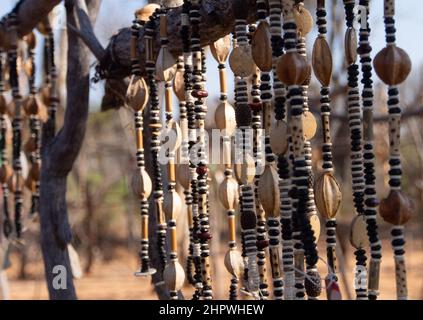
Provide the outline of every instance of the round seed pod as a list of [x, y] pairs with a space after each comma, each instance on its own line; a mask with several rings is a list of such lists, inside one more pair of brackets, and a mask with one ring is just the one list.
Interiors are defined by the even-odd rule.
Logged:
[[236, 163], [234, 166], [234, 170], [235, 176], [239, 184], [244, 185], [252, 183], [254, 179], [256, 171], [255, 164], [255, 162], [251, 155], [247, 154], [245, 154], [245, 156], [242, 162], [243, 163]]
[[335, 218], [341, 204], [342, 196], [339, 185], [334, 176], [330, 173], [324, 173], [317, 179], [314, 187], [315, 195], [315, 199], [316, 205], [321, 215], [327, 219], [331, 219]]
[[222, 101], [219, 105], [215, 112], [215, 121], [218, 129], [222, 131], [223, 131], [223, 135], [231, 136], [235, 131], [237, 125], [236, 121], [236, 117], [234, 108], [226, 101]]
[[42, 21], [37, 24], [36, 28], [42, 35], [47, 36], [48, 36], [48, 31], [50, 28], [50, 24], [47, 17], [42, 20]]
[[231, 47], [231, 39], [230, 35], [228, 35], [222, 38], [221, 38], [212, 44], [210, 45], [210, 49], [213, 56], [215, 60], [219, 63], [224, 64], [227, 60], [229, 56]]
[[182, 209], [182, 202], [180, 197], [178, 193], [173, 189], [165, 193], [163, 205], [163, 209], [167, 220], [176, 220], [179, 216]]
[[307, 295], [312, 297], [316, 297], [320, 296], [322, 290], [321, 283], [321, 279], [320, 274], [316, 271], [307, 271], [307, 276], [305, 280], [305, 287]]
[[143, 21], [145, 22], [149, 20], [149, 18], [156, 10], [160, 8], [160, 5], [152, 3], [150, 4], [148, 4], [144, 7], [140, 9], [135, 12], [135, 16], [136, 16], [138, 20]]
[[40, 107], [38, 102], [36, 98], [34, 96], [30, 96], [24, 101], [23, 105], [25, 113], [29, 116], [32, 115], [38, 115], [40, 111]]
[[241, 214], [240, 221], [242, 230], [251, 230], [256, 228], [257, 222], [257, 217], [253, 210], [248, 210]]
[[259, 181], [258, 188], [259, 198], [267, 217], [278, 217], [280, 213], [280, 204], [279, 181], [279, 176], [276, 170], [273, 166], [267, 165]]
[[160, 137], [161, 143], [162, 141], [162, 146], [169, 150], [169, 152], [174, 152], [174, 153], [178, 150], [181, 145], [182, 141], [182, 132], [179, 125], [176, 121], [172, 120], [170, 120], [162, 131]]
[[252, 114], [251, 109], [247, 106], [237, 106], [236, 110], [235, 108], [236, 122], [239, 127], [250, 127], [252, 122]]
[[308, 217], [311, 227], [312, 231], [313, 230], [316, 241], [318, 241], [319, 238], [321, 233], [321, 224], [318, 215], [314, 214], [312, 215], [310, 215], [309, 218]]
[[256, 66], [252, 56], [252, 54], [250, 46], [243, 45], [245, 46], [239, 46], [233, 49], [232, 53], [230, 54], [229, 61], [230, 67], [233, 72], [236, 76], [243, 77], [243, 78], [251, 76], [256, 70]]
[[163, 274], [163, 278], [167, 288], [171, 291], [176, 291], [181, 290], [183, 286], [185, 281], [185, 273], [183, 268], [177, 260], [173, 260], [169, 261], [164, 270]]
[[269, 72], [272, 70], [273, 66], [272, 49], [270, 28], [268, 23], [265, 21], [261, 21], [256, 31], [253, 36], [251, 44], [252, 56], [256, 65], [261, 71], [265, 72]]
[[227, 271], [233, 276], [239, 278], [242, 273], [244, 269], [244, 262], [240, 252], [239, 251], [235, 249], [231, 249], [226, 253], [224, 261]]
[[13, 170], [11, 166], [6, 164], [3, 164], [0, 168], [0, 182], [3, 184], [7, 183], [12, 175], [13, 175]]
[[289, 52], [284, 54], [278, 59], [277, 66], [277, 73], [279, 80], [283, 83], [288, 86], [295, 85], [302, 85], [307, 79], [309, 75], [309, 66], [305, 57], [296, 52]]
[[413, 202], [404, 194], [400, 191], [392, 190], [386, 199], [382, 200], [380, 204], [379, 211], [382, 218], [387, 222], [393, 225], [403, 225], [408, 222], [411, 218], [412, 212], [414, 208]]
[[345, 60], [346, 58], [347, 65], [351, 65], [355, 63], [357, 59], [357, 36], [356, 31], [353, 27], [349, 27], [346, 31], [344, 42]]
[[310, 33], [313, 28], [314, 22], [313, 17], [309, 11], [305, 7], [301, 5], [302, 6], [295, 6], [294, 11], [293, 10], [295, 21], [296, 21], [297, 29], [301, 36], [305, 36], [309, 33]]
[[0, 114], [3, 114], [7, 113], [8, 109], [7, 107], [7, 103], [5, 98], [2, 93], [1, 95], [0, 93]]
[[173, 90], [175, 94], [179, 101], [184, 101], [186, 100], [185, 93], [185, 88], [184, 73], [183, 71], [178, 69], [175, 75], [175, 77], [173, 83]]
[[270, 145], [273, 152], [277, 155], [283, 155], [287, 152], [288, 148], [288, 126], [286, 122], [284, 121], [278, 121], [273, 123], [270, 132]]
[[39, 162], [34, 162], [32, 165], [30, 170], [29, 171], [28, 176], [37, 181], [41, 180], [40, 179], [41, 165]]
[[50, 105], [51, 101], [50, 102], [50, 97], [51, 85], [44, 85], [40, 90], [39, 94], [41, 99], [42, 103], [46, 105]]
[[304, 138], [309, 141], [313, 139], [317, 131], [317, 122], [314, 116], [310, 111], [305, 111], [302, 116], [303, 130]]
[[14, 175], [10, 176], [7, 183], [9, 191], [13, 193], [17, 191], [18, 190], [23, 190], [24, 185], [25, 181], [23, 177], [21, 176], [18, 177], [16, 174], [12, 174]]
[[126, 95], [126, 104], [132, 108], [136, 112], [142, 112], [147, 104], [149, 99], [149, 91], [145, 80], [141, 77], [136, 76], [132, 76], [128, 88]]
[[26, 155], [30, 155], [31, 153], [36, 151], [36, 142], [34, 137], [29, 137], [25, 144], [24, 143], [24, 148], [23, 148]]
[[238, 203], [238, 185], [235, 179], [233, 178], [225, 178], [221, 185], [219, 186], [219, 190], [218, 192], [220, 201], [226, 210], [234, 210], [236, 207]]
[[190, 186], [190, 169], [188, 164], [179, 164], [177, 167], [177, 180], [185, 190], [188, 190]]
[[36, 37], [34, 33], [32, 32], [28, 33], [30, 34], [25, 35], [23, 39], [27, 44], [29, 49], [31, 50], [35, 49], [36, 45]]
[[374, 67], [376, 72], [379, 77], [385, 84], [390, 85], [398, 85], [405, 81], [410, 73], [412, 64], [410, 59], [407, 53], [402, 49], [394, 45], [389, 45], [386, 47], [377, 54], [374, 60]]
[[150, 177], [147, 172], [143, 169], [138, 169], [133, 173], [131, 184], [134, 195], [138, 197], [140, 199], [147, 199], [150, 195], [152, 191], [152, 182]]
[[313, 69], [316, 77], [323, 86], [329, 86], [331, 80], [332, 74], [332, 68], [333, 66], [331, 49], [330, 49], [329, 45], [324, 37], [318, 37], [315, 42], [313, 47], [312, 62]]
[[173, 56], [170, 52], [167, 47], [162, 47], [160, 50], [157, 60], [156, 65], [156, 76], [158, 81], [163, 81], [165, 82], [172, 81], [175, 76], [177, 69], [176, 59]]
[[350, 231], [350, 242], [352, 246], [356, 249], [366, 248], [369, 244], [369, 240], [367, 234], [367, 230], [366, 219], [364, 215], [357, 215], [352, 221]]

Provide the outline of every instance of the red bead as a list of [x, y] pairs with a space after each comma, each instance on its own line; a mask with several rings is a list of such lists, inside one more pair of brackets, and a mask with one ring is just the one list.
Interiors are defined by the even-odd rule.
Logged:
[[196, 171], [198, 175], [206, 175], [208, 171], [208, 168], [205, 166], [201, 166], [197, 168]]
[[205, 98], [209, 97], [208, 96], [208, 92], [204, 90], [195, 90], [192, 92], [192, 96], [198, 99]]
[[212, 235], [208, 232], [203, 232], [199, 234], [198, 237], [199, 239], [203, 241], [207, 241], [212, 239]]
[[258, 240], [257, 243], [257, 248], [260, 250], [262, 250], [268, 247], [269, 245], [269, 241], [267, 240]]
[[258, 112], [262, 110], [262, 103], [250, 103], [249, 105], [250, 109], [254, 112]]

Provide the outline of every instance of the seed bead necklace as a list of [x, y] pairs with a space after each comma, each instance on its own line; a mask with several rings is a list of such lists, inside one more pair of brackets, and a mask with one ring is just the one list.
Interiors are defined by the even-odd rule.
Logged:
[[405, 239], [404, 238], [404, 225], [410, 220], [413, 206], [410, 199], [401, 191], [401, 181], [402, 175], [400, 145], [401, 115], [402, 111], [400, 106], [398, 85], [406, 80], [411, 70], [411, 62], [407, 53], [402, 49], [396, 46], [395, 11], [395, 0], [384, 0], [384, 16], [386, 39], [386, 47], [377, 54], [374, 61], [374, 65], [376, 73], [388, 87], [389, 136], [390, 148], [390, 158], [389, 162], [390, 166], [389, 176], [390, 194], [380, 203], [380, 214], [384, 220], [393, 225], [391, 232], [395, 263], [396, 282], [397, 300], [405, 300], [408, 298], [406, 273], [404, 254]]
[[323, 144], [322, 146], [323, 162], [323, 172], [316, 181], [315, 188], [316, 204], [320, 213], [326, 220], [326, 245], [328, 270], [328, 274], [325, 279], [327, 298], [329, 300], [341, 300], [340, 290], [337, 283], [338, 279], [336, 275], [336, 255], [335, 251], [336, 245], [336, 215], [339, 210], [342, 196], [340, 191], [340, 187], [333, 174], [334, 170], [332, 160], [332, 146], [330, 130], [330, 116], [331, 110], [330, 89], [330, 85], [332, 74], [332, 53], [326, 38], [327, 29], [325, 0], [318, 0], [316, 13], [319, 35], [315, 42], [313, 49], [313, 70], [321, 85], [320, 95]]

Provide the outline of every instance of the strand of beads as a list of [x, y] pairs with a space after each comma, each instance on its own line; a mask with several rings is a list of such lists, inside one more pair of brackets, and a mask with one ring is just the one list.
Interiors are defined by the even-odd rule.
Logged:
[[326, 38], [326, 12], [324, 0], [318, 0], [316, 13], [319, 34], [314, 44], [313, 51], [313, 69], [315, 74], [321, 85], [321, 89], [320, 94], [322, 130], [323, 142], [322, 148], [323, 160], [323, 172], [316, 181], [315, 186], [316, 205], [320, 213], [326, 220], [326, 238], [328, 273], [325, 280], [327, 296], [327, 300], [341, 300], [340, 290], [338, 284], [336, 260], [336, 215], [339, 210], [342, 196], [340, 191], [340, 187], [333, 174], [334, 170], [332, 160], [332, 146], [330, 130], [330, 116], [331, 110], [330, 101], [330, 85], [332, 74], [332, 53]]
[[159, 271], [160, 275], [162, 273], [165, 267], [167, 259], [166, 248], [166, 224], [163, 209], [163, 187], [161, 166], [159, 160], [159, 153], [161, 144], [160, 137], [162, 126], [160, 115], [160, 110], [158, 92], [158, 88], [156, 80], [156, 64], [154, 50], [155, 33], [157, 14], [157, 10], [150, 18], [145, 27], [145, 34], [146, 62], [147, 80], [149, 88], [150, 103], [151, 105], [150, 112], [151, 148], [153, 167], [153, 191], [156, 217], [157, 221], [157, 240], [160, 260]]
[[[260, 201], [258, 188], [260, 179], [264, 168], [265, 147], [263, 143], [263, 131], [262, 114], [264, 105], [269, 106], [271, 98], [271, 93], [268, 99], [266, 92], [271, 92], [270, 81], [270, 75], [269, 73], [272, 69], [272, 53], [270, 39], [269, 25], [266, 19], [267, 13], [267, 8], [264, 0], [257, 0], [257, 12], [256, 16], [259, 23], [258, 27], [250, 28], [252, 56], [257, 66], [252, 82], [252, 103], [249, 105], [252, 112], [252, 129], [254, 130], [253, 155], [255, 160], [256, 172], [254, 180], [254, 189], [257, 219], [257, 247], [258, 251], [257, 260], [260, 276], [260, 289], [262, 297], [267, 298], [269, 294], [268, 291], [266, 263], [266, 249], [269, 245], [266, 233], [266, 216]], [[265, 104], [262, 102], [266, 100]]]
[[141, 267], [139, 271], [134, 274], [137, 276], [148, 276], [153, 274], [157, 271], [150, 267], [149, 250], [149, 220], [148, 199], [152, 191], [152, 184], [151, 179], [145, 169], [145, 157], [143, 135], [143, 113], [148, 102], [149, 98], [149, 94], [146, 82], [141, 76], [140, 65], [138, 54], [138, 43], [140, 30], [157, 7], [156, 5], [149, 5], [136, 12], [134, 22], [132, 27], [131, 44], [131, 53], [132, 75], [127, 94], [127, 104], [134, 110], [136, 144], [137, 150], [136, 154], [137, 164], [137, 169], [133, 175], [132, 186], [133, 191], [140, 201], [141, 221], [141, 250], [140, 255]]
[[[352, 222], [350, 239], [352, 244], [356, 249], [355, 253], [356, 257], [356, 268], [355, 272], [356, 292], [357, 300], [368, 300], [367, 285], [367, 273], [365, 271], [367, 258], [365, 249], [369, 244], [369, 240], [366, 234], [366, 218], [369, 217], [370, 221], [375, 219], [377, 214], [376, 208], [378, 204], [375, 187], [374, 165], [373, 128], [373, 96], [371, 54], [372, 49], [369, 43], [370, 29], [368, 24], [369, 10], [369, 0], [360, 0], [360, 5], [365, 8], [366, 12], [365, 20], [361, 21], [361, 27], [359, 31], [359, 46], [356, 51], [360, 56], [363, 90], [361, 95], [363, 107], [363, 151], [364, 173], [365, 184], [364, 195], [364, 215], [358, 215]], [[355, 49], [356, 40], [354, 38], [354, 44], [349, 44], [350, 48], [346, 47], [346, 51]], [[355, 51], [350, 53], [355, 56]]]
[[21, 149], [22, 143], [21, 139], [22, 133], [22, 98], [20, 94], [18, 77], [17, 62], [17, 55], [18, 37], [17, 30], [18, 20], [16, 13], [12, 13], [7, 20], [8, 28], [10, 35], [10, 47], [8, 51], [9, 67], [9, 80], [12, 91], [14, 110], [14, 117], [12, 122], [13, 134], [13, 169], [14, 173], [9, 180], [8, 185], [9, 191], [14, 193], [15, 217], [15, 229], [18, 240], [22, 237], [22, 217], [23, 201], [22, 196], [24, 181], [22, 176]]
[[24, 38], [27, 45], [27, 59], [24, 66], [28, 79], [29, 93], [29, 97], [24, 101], [23, 106], [25, 113], [29, 118], [29, 127], [31, 136], [25, 146], [25, 150], [29, 155], [31, 164], [31, 168], [28, 174], [25, 184], [32, 194], [30, 216], [34, 216], [38, 212], [39, 202], [39, 194], [40, 182], [39, 184], [41, 161], [40, 149], [41, 131], [40, 115], [42, 109], [35, 96], [36, 95], [35, 80], [35, 65], [34, 60], [36, 41], [35, 34], [31, 32]]
[[8, 162], [7, 155], [7, 115], [8, 109], [6, 100], [4, 96], [4, 92], [5, 86], [3, 76], [3, 68], [5, 55], [4, 54], [3, 48], [0, 48], [0, 132], [1, 135], [0, 140], [0, 159], [1, 163], [0, 174], [0, 182], [2, 186], [3, 200], [3, 223], [2, 228], [4, 236], [7, 238], [10, 236], [13, 230], [11, 218], [8, 204], [9, 192], [7, 184], [9, 180], [13, 174], [13, 171]]
[[[260, 68], [257, 67], [251, 78], [251, 103], [249, 104], [252, 114], [252, 122], [251, 127], [253, 131], [253, 157], [255, 161], [256, 173], [254, 179], [254, 190], [255, 206], [257, 218], [257, 226], [256, 230], [257, 236], [257, 261], [260, 280], [260, 297], [265, 300], [269, 296], [266, 263], [266, 249], [269, 244], [266, 235], [266, 216], [260, 201], [259, 196], [258, 187], [263, 167], [262, 151], [263, 147], [262, 139], [263, 135], [262, 124], [262, 108], [260, 86]], [[268, 40], [266, 29], [261, 26], [259, 30], [256, 24], [249, 24], [248, 37], [251, 48], [254, 61], [257, 59], [263, 61], [261, 55], [264, 51], [270, 52], [270, 46], [268, 42], [266, 46], [260, 46]], [[265, 32], [265, 34], [260, 33]]]
[[238, 129], [236, 139], [236, 175], [241, 187], [241, 223], [244, 239], [244, 247], [247, 260], [248, 272], [248, 283], [246, 286], [247, 291], [254, 296], [258, 296], [260, 291], [260, 280], [257, 263], [257, 254], [256, 225], [257, 219], [255, 210], [254, 191], [253, 182], [255, 174], [255, 163], [252, 157], [252, 142], [253, 136], [250, 129], [252, 120], [251, 111], [248, 105], [248, 89], [246, 78], [255, 73], [256, 68], [248, 41], [246, 26], [246, 21], [248, 13], [248, 9], [242, 1], [236, 0], [233, 4], [235, 15], [235, 34], [238, 46], [234, 48], [229, 58], [230, 66], [236, 78], [235, 82], [236, 98], [236, 120]]
[[[357, 56], [357, 39], [356, 32], [353, 26], [355, 1], [349, 0], [344, 0], [347, 30], [346, 33], [345, 51], [346, 61], [348, 65], [348, 107], [349, 123], [351, 139], [351, 161], [352, 183], [355, 209], [358, 215], [364, 214], [364, 191], [365, 187], [363, 155], [362, 150], [362, 131], [363, 131], [361, 114], [360, 99], [358, 84], [358, 65], [356, 64]], [[381, 243], [377, 234], [376, 216], [366, 216], [367, 230], [370, 243], [371, 257], [369, 273], [368, 294], [370, 299], [376, 299], [378, 294], [381, 250]], [[357, 258], [362, 260], [362, 257]]]
[[[307, 272], [306, 285], [308, 288], [307, 292], [311, 298], [317, 297], [320, 292], [320, 277], [316, 269], [316, 265], [318, 260], [318, 255], [315, 241], [314, 232], [307, 217], [307, 210], [309, 186], [307, 164], [304, 152], [304, 141], [303, 112], [304, 98], [302, 94], [302, 86], [308, 78], [310, 73], [310, 68], [305, 58], [297, 52], [297, 27], [294, 16], [293, 2], [289, 0], [283, 0], [283, 12], [285, 19], [284, 27], [285, 31], [285, 47], [287, 52], [278, 59], [277, 72], [279, 78], [288, 88], [288, 94], [290, 98], [291, 116], [290, 126], [292, 137], [292, 143], [294, 159], [294, 180], [293, 197], [296, 217], [301, 232], [304, 249], [304, 253], [306, 258]], [[301, 299], [301, 292], [299, 295]]]
[[220, 102], [215, 114], [215, 121], [218, 129], [222, 131], [223, 153], [223, 162], [225, 166], [225, 177], [219, 188], [219, 197], [222, 204], [227, 211], [229, 239], [228, 244], [228, 250], [225, 256], [225, 265], [228, 271], [232, 276], [229, 294], [229, 300], [237, 300], [238, 296], [238, 289], [239, 277], [244, 267], [242, 258], [237, 248], [236, 241], [235, 209], [238, 201], [238, 186], [232, 174], [231, 153], [231, 138], [234, 133], [236, 126], [235, 112], [232, 106], [228, 103], [227, 98], [226, 62], [230, 52], [231, 40], [229, 35], [218, 40], [210, 46], [212, 54], [218, 64], [220, 84]]
[[389, 176], [390, 194], [380, 203], [380, 213], [384, 220], [393, 225], [391, 232], [395, 263], [396, 279], [397, 299], [404, 300], [408, 299], [406, 272], [404, 253], [405, 240], [403, 232], [404, 228], [404, 224], [408, 222], [411, 217], [412, 205], [411, 200], [401, 191], [401, 180], [402, 176], [400, 146], [401, 114], [402, 111], [400, 106], [398, 85], [405, 81], [411, 70], [411, 62], [407, 53], [402, 49], [396, 46], [395, 11], [395, 0], [384, 0], [384, 16], [386, 39], [386, 47], [379, 52], [375, 58], [374, 63], [375, 70], [377, 74], [388, 87], [389, 136], [390, 148], [390, 158], [389, 162], [390, 166]]
[[172, 82], [176, 73], [176, 67], [175, 60], [168, 49], [167, 26], [167, 12], [172, 6], [172, 1], [164, 1], [160, 13], [160, 27], [161, 47], [156, 66], [156, 75], [158, 80], [165, 82], [166, 129], [164, 132], [164, 138], [162, 142], [167, 138], [168, 176], [168, 189], [164, 198], [164, 212], [166, 217], [168, 230], [170, 230], [170, 257], [164, 270], [164, 280], [166, 285], [170, 292], [170, 296], [172, 300], [178, 300], [178, 292], [183, 286], [185, 279], [185, 274], [183, 268], [178, 261], [177, 242], [177, 219], [181, 212], [182, 208], [182, 203], [179, 195], [176, 191], [176, 185], [175, 162], [176, 153], [181, 143], [181, 133], [178, 123], [173, 120]]
[[209, 300], [213, 298], [210, 264], [209, 241], [211, 237], [209, 222], [208, 203], [208, 167], [206, 151], [205, 134], [205, 116], [207, 112], [207, 108], [205, 101], [208, 95], [204, 88], [203, 73], [203, 63], [201, 45], [200, 40], [200, 30], [201, 16], [199, 12], [199, 0], [193, 0], [190, 9], [190, 19], [192, 31], [191, 35], [193, 58], [193, 88], [192, 95], [195, 99], [196, 126], [198, 129], [199, 140], [198, 138], [198, 151], [199, 161], [196, 169], [197, 177], [197, 185], [199, 198], [198, 205], [198, 212], [199, 226], [197, 235], [199, 239], [201, 247], [201, 258], [202, 280], [203, 287], [202, 292], [204, 299]]

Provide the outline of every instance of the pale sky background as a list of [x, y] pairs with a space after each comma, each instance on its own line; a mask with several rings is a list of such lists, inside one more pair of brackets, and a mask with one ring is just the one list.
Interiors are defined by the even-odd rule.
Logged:
[[[408, 81], [420, 78], [420, 72], [423, 61], [423, 17], [420, 10], [414, 10], [422, 6], [422, 0], [402, 0], [397, 2], [396, 7], [397, 44], [408, 52], [413, 62], [413, 72]], [[103, 45], [106, 46], [111, 36], [121, 28], [130, 26], [132, 19], [134, 10], [142, 6], [145, 1], [141, 0], [103, 0], [95, 29], [97, 35]], [[372, 0], [371, 15], [370, 23], [372, 30], [371, 41], [374, 56], [384, 45], [385, 41], [384, 35], [383, 12], [383, 0]], [[211, 57], [208, 61], [208, 70], [207, 79], [216, 81], [208, 81], [208, 89], [212, 94], [211, 99], [216, 99], [219, 93], [217, 65]], [[102, 85], [92, 85], [91, 98], [91, 102], [92, 110], [97, 110], [99, 103], [99, 99], [102, 94]], [[0, 17], [9, 11], [17, 1], [15, 0], [0, 0]], [[315, 33], [309, 34], [309, 39], [315, 40]], [[229, 79], [229, 92], [233, 92], [231, 82]]]

